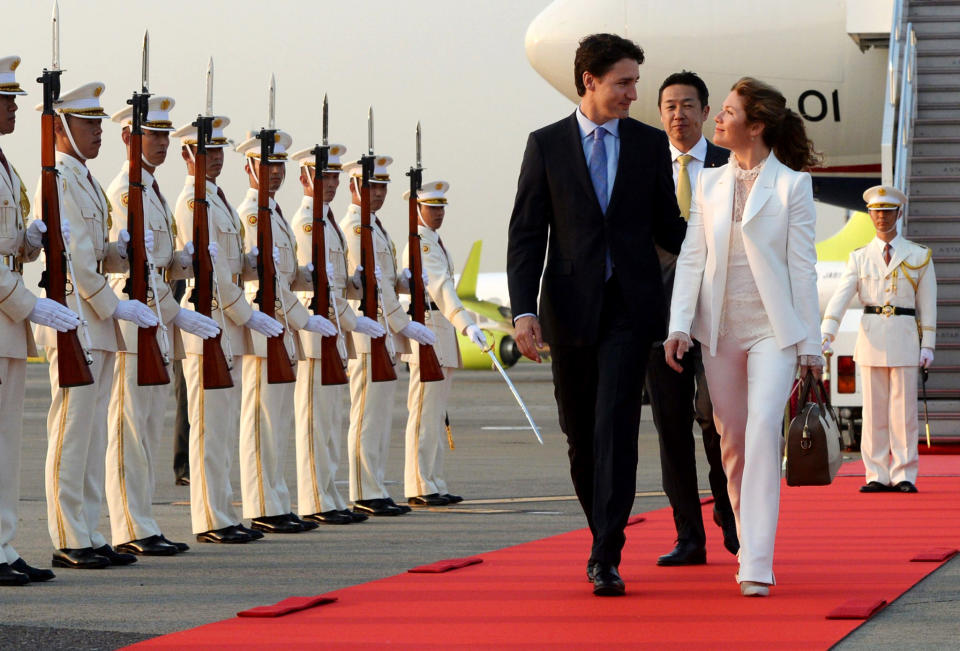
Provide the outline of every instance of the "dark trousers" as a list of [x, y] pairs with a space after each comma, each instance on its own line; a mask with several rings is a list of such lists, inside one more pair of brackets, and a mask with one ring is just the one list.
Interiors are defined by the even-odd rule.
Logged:
[[615, 280], [605, 287], [598, 343], [588, 346], [551, 346], [552, 368], [561, 429], [566, 434], [573, 485], [593, 536], [591, 559], [600, 563], [618, 565], [625, 540], [624, 530], [635, 498], [638, 454], [638, 438], [644, 370], [652, 341], [645, 331], [626, 316]]
[[[173, 468], [176, 479], [189, 478], [189, 435], [188, 400], [185, 380], [181, 360], [173, 361], [173, 385], [176, 410], [174, 429], [174, 443]], [[185, 281], [179, 280], [174, 283], [174, 297], [179, 303], [185, 291]]]
[[709, 480], [715, 508], [722, 519], [733, 518], [727, 487], [726, 477], [722, 465], [719, 434], [714, 426], [712, 408], [703, 368], [700, 345], [696, 344], [684, 356], [682, 361], [683, 373], [677, 373], [666, 364], [662, 342], [652, 347], [646, 374], [646, 386], [659, 439], [663, 487], [672, 507], [678, 539], [704, 545], [706, 541], [698, 488], [694, 441], [692, 433], [694, 419], [700, 424], [705, 453], [710, 467]]

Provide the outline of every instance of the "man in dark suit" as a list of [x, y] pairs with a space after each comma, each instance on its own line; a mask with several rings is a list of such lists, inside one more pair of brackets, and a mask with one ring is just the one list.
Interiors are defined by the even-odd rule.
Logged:
[[[647, 370], [647, 390], [660, 443], [663, 486], [672, 507], [677, 534], [676, 546], [671, 552], [660, 557], [656, 564], [667, 566], [704, 564], [706, 560], [704, 524], [698, 490], [694, 441], [692, 435], [694, 417], [700, 425], [706, 456], [710, 467], [709, 480], [714, 500], [713, 519], [722, 528], [726, 549], [735, 554], [739, 548], [735, 520], [726, 487], [727, 480], [722, 466], [719, 435], [713, 421], [712, 409], [698, 343], [683, 358], [683, 373], [677, 373], [666, 364], [662, 340], [653, 345]], [[712, 144], [702, 134], [703, 123], [709, 116], [708, 92], [705, 83], [693, 72], [684, 71], [667, 76], [659, 89], [658, 102], [661, 120], [668, 137], [678, 202], [683, 219], [688, 219], [691, 198], [700, 171], [705, 167], [720, 167], [728, 162], [730, 151]], [[668, 300], [672, 293], [677, 255], [658, 247], [665, 292]]]
[[625, 539], [624, 530], [635, 496], [640, 403], [646, 363], [652, 342], [664, 338], [667, 310], [655, 244], [677, 254], [687, 227], [678, 216], [665, 133], [627, 117], [634, 100], [644, 51], [631, 41], [609, 34], [595, 34], [582, 39], [576, 54], [574, 74], [581, 103], [572, 116], [531, 133], [526, 147], [509, 232], [507, 273], [518, 347], [526, 357], [539, 362], [538, 347], [549, 341], [560, 425], [567, 437], [573, 484], [594, 538], [586, 571], [597, 595], [623, 595], [625, 589], [618, 568]]

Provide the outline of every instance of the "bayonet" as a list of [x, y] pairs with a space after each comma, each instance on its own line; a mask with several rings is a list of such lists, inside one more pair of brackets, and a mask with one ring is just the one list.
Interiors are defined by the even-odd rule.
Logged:
[[326, 147], [328, 144], [328, 99], [326, 93], [323, 98], [322, 111], [322, 140], [321, 144]]
[[143, 41], [142, 54], [142, 64], [141, 83], [142, 93], [146, 94], [149, 93], [149, 34], [148, 30], [145, 30]]
[[368, 155], [373, 157], [374, 153], [374, 125], [373, 110], [371, 105], [368, 109]]
[[422, 169], [421, 144], [421, 125], [419, 121], [418, 121], [416, 129], [416, 168]]
[[52, 63], [51, 70], [57, 71], [60, 70], [60, 51], [59, 10], [58, 0], [54, 0], [52, 19]]
[[268, 129], [272, 130], [276, 128], [276, 83], [274, 74], [271, 74], [269, 85], [268, 118]]
[[213, 86], [214, 66], [212, 56], [209, 59], [206, 74], [205, 95], [206, 93], [206, 116], [213, 116]]

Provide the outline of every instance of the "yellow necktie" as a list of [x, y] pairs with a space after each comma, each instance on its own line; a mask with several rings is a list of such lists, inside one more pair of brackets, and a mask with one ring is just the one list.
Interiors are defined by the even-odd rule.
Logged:
[[689, 220], [691, 199], [692, 192], [690, 179], [687, 167], [689, 162], [694, 157], [688, 154], [678, 156], [679, 168], [676, 192], [678, 204], [680, 209], [681, 215], [685, 220]]

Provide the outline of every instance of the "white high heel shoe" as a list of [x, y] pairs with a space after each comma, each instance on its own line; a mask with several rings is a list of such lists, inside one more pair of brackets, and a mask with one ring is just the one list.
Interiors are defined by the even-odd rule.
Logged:
[[740, 584], [740, 590], [742, 595], [746, 597], [764, 597], [769, 596], [770, 590], [770, 585], [769, 584], [750, 581], [742, 581]]

